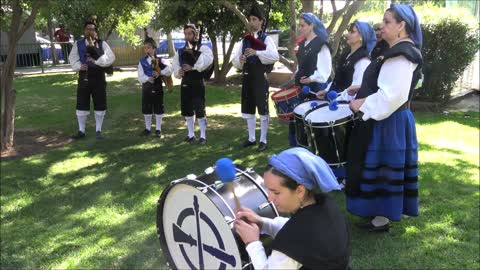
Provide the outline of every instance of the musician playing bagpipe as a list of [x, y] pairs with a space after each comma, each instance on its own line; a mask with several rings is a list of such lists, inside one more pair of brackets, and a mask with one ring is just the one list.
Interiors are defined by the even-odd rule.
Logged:
[[185, 119], [187, 123], [188, 133], [184, 141], [191, 143], [195, 142], [194, 127], [194, 117], [196, 117], [200, 128], [200, 138], [198, 142], [201, 146], [206, 143], [206, 129], [207, 123], [205, 107], [205, 86], [204, 82], [205, 74], [204, 72], [213, 64], [213, 54], [211, 49], [207, 46], [202, 44], [199, 40], [199, 32], [194, 24], [188, 24], [184, 26], [185, 43], [185, 47], [178, 50], [173, 59], [173, 69], [175, 77], [182, 79], [181, 84], [181, 114]]
[[138, 68], [138, 80], [142, 85], [142, 113], [144, 114], [145, 128], [141, 135], [150, 135], [151, 131], [152, 114], [155, 114], [156, 126], [155, 135], [160, 138], [161, 136], [161, 123], [165, 112], [164, 105], [164, 93], [161, 76], [171, 76], [172, 70], [170, 63], [164, 59], [156, 56], [156, 43], [152, 38], [147, 36], [144, 42], [144, 50], [147, 56], [140, 58]]
[[277, 49], [271, 37], [267, 35], [262, 27], [266, 20], [255, 1], [248, 16], [249, 26], [249, 32], [240, 44], [237, 44], [237, 49], [235, 54], [232, 59], [233, 65], [239, 69], [243, 69], [243, 79], [241, 99], [241, 107], [242, 117], [247, 120], [248, 133], [248, 137], [243, 144], [243, 147], [248, 147], [256, 144], [255, 130], [256, 126], [256, 122], [255, 113], [257, 109], [260, 116], [260, 124], [261, 128], [260, 141], [257, 151], [263, 151], [267, 149], [267, 135], [269, 119], [268, 91], [269, 85], [265, 74], [270, 72], [275, 62], [279, 60]]
[[90, 112], [90, 95], [93, 99], [96, 125], [96, 138], [103, 138], [101, 133], [104, 116], [107, 108], [106, 101], [106, 84], [105, 73], [113, 70], [111, 66], [115, 59], [115, 55], [107, 43], [97, 38], [96, 25], [95, 21], [87, 21], [84, 25], [84, 38], [75, 42], [69, 56], [69, 60], [72, 66], [72, 71], [79, 71], [76, 112], [79, 128], [78, 133], [71, 137], [78, 139], [85, 137], [85, 128], [87, 117]]

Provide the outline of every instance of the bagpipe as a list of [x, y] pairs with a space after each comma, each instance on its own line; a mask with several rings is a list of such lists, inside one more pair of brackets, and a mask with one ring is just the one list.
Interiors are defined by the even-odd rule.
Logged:
[[[187, 42], [185, 46], [181, 51], [179, 58], [179, 62], [181, 68], [184, 64], [188, 64], [193, 67], [196, 62], [201, 55], [200, 48], [202, 45], [202, 40], [204, 29], [203, 23], [200, 21], [196, 24], [200, 25], [199, 29], [198, 40], [191, 42]], [[214, 65], [213, 63], [207, 68], [201, 72], [203, 79], [209, 80], [214, 71]]]
[[[264, 22], [263, 22], [261, 31], [258, 34], [258, 38], [254, 38], [256, 37], [250, 33], [246, 33], [243, 38], [242, 54], [244, 54], [247, 48], [251, 48], [257, 51], [262, 51], [266, 50], [267, 46], [264, 41], [265, 41], [266, 35], [266, 30], [268, 23], [270, 9], [271, 5], [271, 1], [268, 1], [268, 3], [266, 7], [265, 18]], [[255, 56], [251, 56], [247, 57], [247, 62], [250, 62], [255, 61]], [[273, 64], [271, 65], [267, 65], [267, 73], [271, 72], [273, 68]]]
[[[104, 52], [103, 48], [99, 45], [102, 41], [102, 40], [98, 38], [98, 33], [96, 29], [92, 37], [91, 35], [85, 38], [87, 42], [86, 51], [86, 55], [96, 60], [98, 60], [104, 53]], [[113, 74], [113, 65], [111, 65], [107, 67], [97, 67], [102, 69], [106, 74], [111, 75]], [[91, 21], [95, 23], [96, 25], [96, 19], [97, 17], [95, 15], [91, 17]], [[96, 66], [92, 66], [88, 65], [91, 67], [95, 67]]]
[[[152, 70], [156, 71], [164, 84], [166, 85], [168, 91], [172, 91], [173, 89], [173, 80], [171, 76], [165, 76], [159, 74], [161, 74], [161, 70], [165, 68], [167, 66], [166, 65], [162, 63], [161, 59], [157, 58], [154, 54], [154, 56], [147, 55], [149, 56], [151, 60]], [[145, 39], [149, 38], [147, 28], [144, 28]]]

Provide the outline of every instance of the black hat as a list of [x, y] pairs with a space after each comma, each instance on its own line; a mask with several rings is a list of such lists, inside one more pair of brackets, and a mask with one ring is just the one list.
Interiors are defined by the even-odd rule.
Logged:
[[265, 19], [262, 11], [256, 1], [253, 4], [249, 13], [248, 16], [254, 16], [260, 19], [260, 20], [264, 20]]
[[157, 47], [156, 43], [152, 37], [146, 37], [144, 41], [144, 45], [145, 44], [149, 43], [153, 48], [157, 48]]

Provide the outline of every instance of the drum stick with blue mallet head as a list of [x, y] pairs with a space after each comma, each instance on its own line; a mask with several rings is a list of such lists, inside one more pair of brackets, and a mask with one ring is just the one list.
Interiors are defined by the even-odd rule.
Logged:
[[235, 180], [236, 171], [235, 166], [230, 158], [222, 158], [216, 161], [216, 174], [220, 180], [224, 183], [226, 183], [228, 191], [232, 192], [236, 210], [237, 212], [241, 207], [240, 202], [234, 191], [233, 181]]
[[316, 93], [310, 90], [312, 89], [307, 85], [306, 85], [302, 87], [302, 93], [307, 94], [311, 94], [316, 95]]
[[281, 88], [281, 89], [286, 87], [289, 86], [293, 85], [295, 83], [295, 79], [292, 79], [288, 81], [284, 83], [283, 83], [278, 87]]
[[327, 98], [329, 101], [329, 110], [334, 111], [338, 109], [338, 101], [335, 99], [340, 95], [334, 90], [330, 90], [327, 94]]

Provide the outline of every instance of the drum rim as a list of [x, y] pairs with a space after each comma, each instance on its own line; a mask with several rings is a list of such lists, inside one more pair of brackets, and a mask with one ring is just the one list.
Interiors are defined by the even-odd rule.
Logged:
[[286, 119], [287, 120], [292, 118], [293, 112], [292, 113], [282, 114], [278, 114], [277, 112], [277, 117], [282, 119]]
[[304, 122], [307, 127], [314, 128], [324, 128], [333, 127], [345, 124], [354, 120], [354, 119], [353, 115], [346, 117], [330, 122], [315, 122], [307, 121], [305, 120]]
[[[182, 183], [187, 182], [199, 183], [211, 190], [213, 190], [216, 195], [222, 200], [227, 207], [229, 211], [233, 214], [232, 218], [235, 218], [235, 215], [233, 211], [226, 201], [214, 190], [210, 186], [199, 180], [197, 178], [193, 179], [189, 179], [185, 177], [183, 178], [171, 181], [169, 186], [163, 191], [158, 201], [157, 210], [157, 234], [160, 240], [161, 250], [166, 257], [169, 267], [172, 265], [177, 267], [168, 247], [164, 231], [163, 216], [163, 205], [164, 207], [166, 197], [172, 188], [177, 185]], [[223, 214], [215, 203], [214, 205], [219, 211], [223, 216]], [[198, 188], [198, 187], [190, 185], [190, 187]], [[240, 255], [240, 252], [237, 245], [237, 250]], [[232, 230], [232, 234], [234, 233]]]
[[[282, 101], [287, 100], [298, 95], [301, 91], [300, 87], [295, 85], [294, 86], [286, 88], [283, 88], [277, 91], [271, 95], [271, 99], [274, 101]], [[294, 89], [294, 91], [293, 92], [286, 95], [280, 96], [282, 97], [277, 97], [278, 94], [289, 89]]]
[[[262, 186], [255, 181], [256, 180], [247, 173], [249, 169], [249, 168], [244, 169], [246, 170], [242, 170], [236, 167], [236, 170], [243, 174], [245, 176], [250, 179], [250, 181], [254, 183], [261, 192], [262, 192], [266, 199], [266, 201], [270, 203], [270, 205], [273, 209], [278, 218], [280, 215], [274, 204], [269, 201], [268, 197], [268, 193], [264, 190]], [[259, 174], [255, 172], [258, 176]]]
[[308, 110], [306, 110], [304, 115], [301, 117], [304, 117], [307, 113], [309, 111], [314, 108], [318, 107], [325, 104], [328, 104], [328, 102], [323, 100], [311, 100], [309, 101], [303, 102], [297, 105], [294, 109], [294, 111], [293, 111], [295, 115], [299, 115], [299, 116], [301, 115], [297, 113], [296, 114], [295, 109], [298, 107], [302, 105], [307, 103], [311, 104], [313, 102], [321, 102], [320, 104], [316, 104], [318, 105], [314, 107], [309, 107]]

